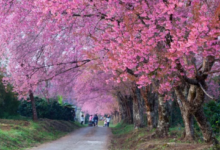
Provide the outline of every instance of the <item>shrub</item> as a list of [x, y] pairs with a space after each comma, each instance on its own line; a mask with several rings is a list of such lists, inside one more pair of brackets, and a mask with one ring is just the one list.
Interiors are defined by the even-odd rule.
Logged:
[[220, 131], [220, 103], [213, 101], [211, 101], [207, 103], [204, 106], [204, 111], [206, 115], [208, 120], [211, 124], [213, 131], [217, 133]]
[[13, 88], [9, 85], [7, 87], [7, 91], [4, 85], [2, 83], [2, 77], [0, 74], [0, 118], [10, 118], [10, 116], [15, 116], [17, 115], [18, 105], [19, 107], [19, 102], [15, 93], [12, 92]]
[[[57, 102], [58, 101], [53, 101], [49, 103], [47, 102], [43, 99], [36, 97], [35, 98], [37, 113], [39, 118], [44, 118], [60, 120], [74, 120], [73, 115], [74, 117], [74, 110], [71, 106], [73, 105], [67, 104], [69, 105], [65, 104], [62, 105]], [[22, 116], [31, 117], [32, 115], [32, 109], [31, 102], [23, 100], [22, 101], [19, 107], [18, 111]]]

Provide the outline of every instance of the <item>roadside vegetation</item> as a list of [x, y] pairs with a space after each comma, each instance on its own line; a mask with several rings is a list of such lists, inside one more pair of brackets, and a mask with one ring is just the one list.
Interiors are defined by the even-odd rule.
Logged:
[[13, 92], [13, 88], [9, 84], [6, 90], [1, 81], [2, 76], [0, 78], [0, 138], [0, 150], [20, 150], [35, 146], [39, 144], [57, 139], [83, 126], [77, 122], [73, 122], [74, 110], [71, 104], [64, 103], [61, 96], [53, 99], [47, 99], [36, 97], [35, 98], [37, 113], [39, 118], [37, 122], [32, 121], [32, 106], [30, 100], [18, 100], [17, 95]]
[[80, 124], [69, 121], [54, 120], [46, 119], [39, 119], [39, 121], [38, 122], [34, 122], [30, 120], [16, 120], [4, 119], [0, 119], [0, 150], [21, 150], [29, 147], [33, 147], [43, 143], [57, 139], [76, 129], [77, 129], [82, 126]]
[[[183, 134], [184, 128], [180, 126], [174, 127], [169, 129], [169, 135], [167, 138], [163, 138], [155, 137], [154, 134], [155, 129], [150, 130], [146, 127], [137, 129], [134, 129], [134, 125], [132, 124], [119, 123], [114, 127], [112, 128], [113, 138], [112, 136], [111, 144], [109, 148], [111, 150], [213, 150], [210, 145], [207, 144], [203, 141], [201, 139], [193, 142], [184, 141], [182, 137], [183, 137]], [[201, 133], [197, 133], [199, 137], [199, 135]]]
[[[209, 144], [204, 141], [202, 133], [195, 119], [193, 124], [194, 132], [194, 140], [185, 140], [184, 137], [185, 136], [184, 131], [184, 125], [180, 110], [178, 106], [174, 102], [170, 110], [169, 115], [170, 116], [169, 121], [169, 131], [167, 137], [161, 137], [155, 134], [156, 128], [149, 128], [146, 118], [144, 127], [136, 129], [134, 128], [134, 124], [124, 123], [126, 122], [120, 122], [114, 126], [115, 125], [111, 124], [113, 136], [111, 143], [110, 150], [152, 150], [192, 150], [219, 150], [219, 147], [215, 147], [211, 144]], [[219, 118], [220, 110], [220, 101], [210, 101], [206, 102], [203, 108], [206, 116], [211, 125], [214, 132], [218, 141], [220, 141], [220, 116]]]

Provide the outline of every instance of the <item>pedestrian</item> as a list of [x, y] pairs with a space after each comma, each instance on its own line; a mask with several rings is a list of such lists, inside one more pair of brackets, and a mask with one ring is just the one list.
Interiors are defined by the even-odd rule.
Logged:
[[95, 126], [94, 120], [95, 116], [93, 117], [92, 118], [92, 126]]
[[81, 125], [83, 125], [84, 119], [84, 115], [81, 115], [81, 119], [80, 117], [81, 121]]
[[107, 121], [105, 116], [104, 118], [104, 127], [108, 126], [107, 125]]
[[93, 126], [93, 117], [94, 116], [90, 115], [89, 120], [89, 126]]
[[107, 123], [107, 127], [109, 127], [110, 120], [110, 116], [108, 115], [106, 119]]
[[95, 127], [98, 123], [98, 118], [97, 113], [94, 118], [94, 125]]

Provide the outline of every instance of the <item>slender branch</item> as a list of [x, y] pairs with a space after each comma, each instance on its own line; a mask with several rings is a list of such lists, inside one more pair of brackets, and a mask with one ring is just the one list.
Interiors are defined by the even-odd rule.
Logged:
[[47, 81], [51, 80], [55, 77], [59, 75], [67, 72], [73, 69], [78, 68], [86, 64], [87, 63], [89, 62], [84, 62], [83, 64], [74, 66], [75, 67], [72, 67], [63, 71], [57, 73], [51, 77], [47, 78], [48, 79], [41, 80], [37, 83], [39, 83], [43, 81]]
[[199, 81], [198, 83], [200, 87], [207, 96], [212, 99], [216, 101], [216, 99], [208, 94], [203, 87]]
[[34, 68], [31, 70], [38, 70], [43, 68], [47, 68], [55, 66], [59, 66], [64, 65], [71, 64], [86, 63], [91, 61], [92, 60], [94, 59], [84, 59], [86, 60], [77, 61], [63, 62], [55, 64], [49, 64], [38, 67], [36, 67], [30, 66]]
[[202, 73], [206, 75], [216, 73], [220, 72], [220, 70], [214, 70], [216, 71], [206, 72]]
[[148, 26], [144, 21], [144, 18], [142, 17], [138, 14], [137, 15], [137, 16], [141, 22], [145, 27], [149, 27]]
[[198, 69], [198, 70], [202, 69], [202, 65], [200, 65]]
[[130, 69], [126, 67], [126, 72], [136, 77], [138, 76], [134, 74], [133, 70]]

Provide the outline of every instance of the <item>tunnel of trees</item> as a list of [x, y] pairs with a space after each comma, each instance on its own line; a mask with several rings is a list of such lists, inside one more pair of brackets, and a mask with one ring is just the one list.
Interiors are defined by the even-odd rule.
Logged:
[[[17, 94], [15, 98], [30, 101], [32, 111], [30, 113], [35, 121], [43, 115], [37, 111], [38, 103], [35, 96], [42, 98], [49, 102], [49, 99], [61, 95], [66, 99], [70, 99], [84, 111], [90, 114], [111, 114], [116, 122], [123, 121], [127, 123], [134, 124], [134, 128], [138, 129], [146, 126], [150, 129], [156, 129], [152, 136], [167, 137], [170, 126], [184, 125], [184, 139], [190, 141], [195, 139], [195, 129], [201, 132], [205, 141], [209, 143], [218, 144], [215, 134], [219, 132], [219, 106], [220, 38], [220, 0], [214, 0], [105, 0], [70, 0], [58, 0], [54, 1], [48, 0], [41, 1], [35, 0], [24, 1], [14, 0], [1, 0], [0, 15], [1, 71], [4, 76], [2, 80], [4, 85], [13, 87], [12, 91]], [[2, 100], [0, 104], [9, 106], [8, 101]], [[9, 96], [2, 91], [3, 98]]]

